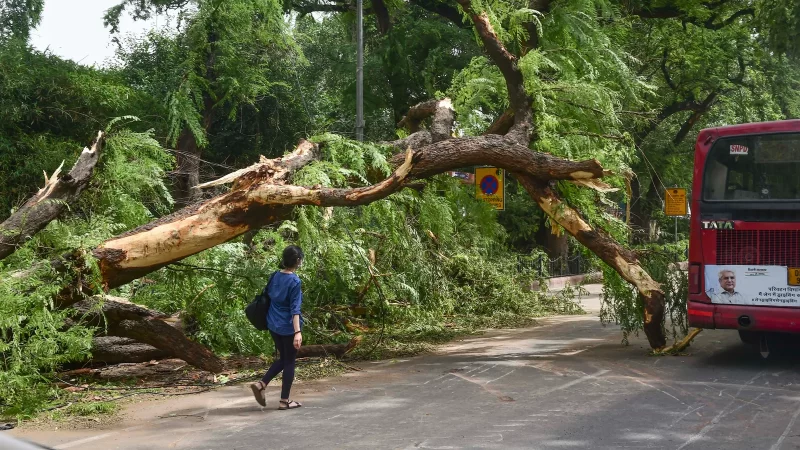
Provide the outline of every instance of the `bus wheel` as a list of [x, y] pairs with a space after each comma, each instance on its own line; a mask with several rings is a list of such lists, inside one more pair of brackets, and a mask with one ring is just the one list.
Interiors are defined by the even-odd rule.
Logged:
[[755, 346], [759, 346], [763, 335], [763, 333], [758, 332], [754, 331], [742, 330], [738, 330], [739, 335], [741, 340], [744, 344]]

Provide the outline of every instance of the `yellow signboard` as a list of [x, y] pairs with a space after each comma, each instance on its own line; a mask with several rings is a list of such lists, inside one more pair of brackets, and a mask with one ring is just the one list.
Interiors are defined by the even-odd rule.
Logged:
[[504, 170], [496, 167], [483, 167], [475, 169], [475, 175], [476, 197], [488, 203], [498, 210], [504, 210]]
[[665, 215], [670, 216], [687, 216], [687, 206], [686, 189], [682, 188], [668, 188], [665, 192]]

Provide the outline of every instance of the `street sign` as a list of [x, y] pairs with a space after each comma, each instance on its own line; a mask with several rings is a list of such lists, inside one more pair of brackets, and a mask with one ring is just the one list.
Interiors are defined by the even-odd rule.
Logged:
[[504, 170], [496, 167], [483, 167], [475, 169], [476, 191], [476, 198], [488, 203], [498, 210], [504, 210]]
[[665, 190], [665, 215], [670, 216], [687, 216], [687, 204], [686, 189], [682, 188], [669, 188]]

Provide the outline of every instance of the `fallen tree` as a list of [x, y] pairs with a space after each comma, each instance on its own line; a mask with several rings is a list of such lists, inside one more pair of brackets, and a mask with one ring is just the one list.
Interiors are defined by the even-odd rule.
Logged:
[[[87, 254], [75, 252], [53, 263], [60, 270], [72, 274], [71, 281], [59, 294], [56, 303], [59, 308], [74, 307], [105, 328], [110, 335], [134, 339], [214, 373], [222, 369], [220, 359], [165, 322], [165, 317], [144, 308], [107, 302], [102, 305], [102, 323], [91, 305], [83, 305], [87, 296], [118, 287], [182, 259], [236, 238], [246, 232], [290, 218], [295, 205], [352, 207], [380, 200], [416, 181], [451, 170], [473, 165], [492, 165], [511, 171], [547, 215], [614, 269], [637, 290], [645, 308], [644, 329], [651, 346], [657, 350], [666, 344], [663, 328], [664, 298], [659, 286], [642, 267], [635, 253], [625, 248], [601, 230], [596, 230], [575, 210], [565, 203], [550, 184], [565, 180], [600, 192], [611, 188], [601, 180], [609, 174], [597, 160], [573, 161], [530, 150], [531, 139], [536, 139], [533, 102], [525, 91], [523, 74], [517, 66], [517, 57], [507, 50], [494, 32], [486, 14], [474, 11], [467, 0], [458, 1], [470, 18], [487, 52], [506, 80], [510, 109], [493, 124], [490, 131], [505, 133], [461, 138], [451, 138], [454, 115], [452, 106], [447, 98], [414, 106], [401, 124], [413, 132], [408, 138], [390, 143], [406, 153], [395, 157], [396, 171], [386, 179], [371, 186], [349, 189], [295, 186], [291, 184], [292, 173], [320, 157], [319, 145], [302, 140], [293, 152], [282, 158], [268, 159], [199, 187], [232, 184], [228, 192], [184, 208], [172, 214], [107, 240]], [[87, 280], [83, 268], [99, 265], [99, 280]], [[422, 123], [432, 116], [430, 130], [422, 129]], [[541, 11], [549, 7], [549, 1], [541, 1]]]

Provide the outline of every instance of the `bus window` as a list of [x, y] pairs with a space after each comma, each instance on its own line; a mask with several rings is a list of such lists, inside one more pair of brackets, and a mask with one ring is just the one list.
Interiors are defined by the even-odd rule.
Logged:
[[709, 152], [705, 170], [703, 196], [706, 201], [790, 200], [800, 199], [800, 135], [795, 134], [753, 136], [719, 139]]

